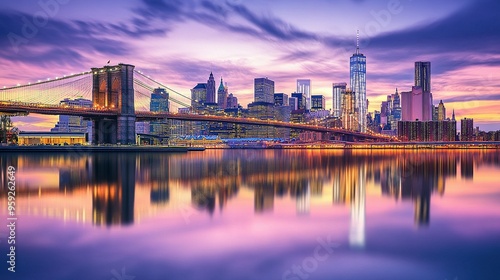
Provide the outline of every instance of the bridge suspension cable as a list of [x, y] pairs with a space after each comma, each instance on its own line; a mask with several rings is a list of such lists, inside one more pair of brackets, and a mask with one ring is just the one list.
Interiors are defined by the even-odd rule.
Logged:
[[[143, 104], [143, 107], [149, 111], [149, 104], [151, 93], [157, 88], [161, 88], [165, 89], [169, 93], [169, 97], [170, 105], [174, 105], [177, 109], [183, 107], [187, 108], [191, 107], [191, 99], [185, 95], [169, 87], [162, 83], [157, 81], [146, 75], [141, 72], [134, 70], [135, 75], [134, 79], [134, 83], [136, 95], [136, 99], [142, 100], [135, 103], [143, 103], [147, 98], [148, 104]], [[175, 112], [176, 110], [170, 106], [170, 112]]]
[[[139, 80], [134, 80], [134, 85], [135, 85], [147, 90], [149, 92], [153, 92], [154, 90], [154, 88], [146, 84], [145, 84]], [[190, 105], [181, 101], [180, 101], [173, 97], [169, 96], [169, 101], [171, 101], [179, 105], [186, 107], [190, 107]], [[142, 92], [136, 88], [135, 89], [135, 90], [137, 93], [146, 97], [149, 98], [150, 96]]]
[[60, 101], [66, 98], [90, 98], [91, 96], [92, 87], [91, 72], [82, 72], [82, 73], [66, 76], [59, 78], [22, 85], [0, 89], [0, 100], [5, 101], [26, 103], [49, 104], [59, 104]]

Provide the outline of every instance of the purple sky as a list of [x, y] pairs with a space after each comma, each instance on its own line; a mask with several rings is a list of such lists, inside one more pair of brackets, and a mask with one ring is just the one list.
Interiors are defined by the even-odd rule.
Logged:
[[[3, 1], [0, 5], [0, 81], [7, 86], [26, 83], [103, 66], [107, 61], [133, 64], [141, 71], [185, 94], [199, 82], [205, 82], [210, 72], [228, 82], [230, 92], [234, 93], [245, 107], [253, 98], [253, 78], [266, 76], [276, 81], [276, 92], [294, 92], [296, 78], [311, 78], [313, 94], [324, 94], [327, 99], [327, 108], [331, 108], [332, 82], [348, 82], [349, 76], [348, 59], [355, 49], [356, 29], [361, 32], [361, 50], [367, 57], [367, 96], [370, 101], [369, 111], [379, 109], [382, 101], [397, 88], [401, 91], [409, 91], [413, 83], [414, 61], [427, 60], [432, 62], [432, 88], [435, 104], [443, 99], [449, 116], [454, 108], [458, 118], [470, 117], [484, 130], [500, 129], [500, 19], [500, 2], [493, 0], [415, 1], [409, 0], [353, 1], [303, 0], [232, 0], [220, 1], [174, 0], [100, 1], [42, 0], [38, 1]], [[34, 116], [22, 119], [16, 118], [16, 125], [26, 130], [45, 130], [53, 126], [56, 117]], [[26, 28], [32, 24], [37, 30]]]

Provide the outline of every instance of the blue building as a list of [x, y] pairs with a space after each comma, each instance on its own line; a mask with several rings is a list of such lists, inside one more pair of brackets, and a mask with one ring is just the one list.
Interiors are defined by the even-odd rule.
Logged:
[[[150, 108], [150, 112], [169, 112], [169, 96], [165, 89], [161, 88], [156, 88], [151, 95]], [[168, 120], [163, 120], [150, 122], [150, 133], [154, 135], [165, 137], [169, 135], [169, 129]]]
[[169, 95], [167, 91], [166, 93], [166, 90], [162, 88], [158, 88], [154, 90], [152, 94], [151, 93], [150, 110], [152, 112], [169, 112]]
[[355, 120], [358, 124], [358, 131], [362, 132], [366, 132], [367, 120], [367, 109], [366, 86], [366, 58], [359, 50], [359, 33], [357, 42], [356, 53], [353, 54], [350, 59], [350, 84], [351, 88], [355, 93], [355, 110], [356, 114], [355, 116]]

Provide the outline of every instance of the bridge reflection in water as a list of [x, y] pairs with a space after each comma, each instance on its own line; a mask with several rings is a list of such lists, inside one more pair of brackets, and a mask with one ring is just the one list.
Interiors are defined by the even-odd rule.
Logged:
[[[284, 207], [282, 201], [294, 201], [297, 215], [310, 215], [313, 208], [326, 202], [349, 207], [351, 214], [350, 243], [354, 246], [363, 246], [366, 217], [367, 184], [373, 184], [383, 196], [391, 197], [396, 200], [411, 201], [414, 205], [414, 218], [416, 226], [428, 226], [431, 221], [430, 201], [433, 194], [444, 195], [447, 178], [456, 179], [458, 169], [463, 180], [472, 180], [475, 166], [490, 164], [499, 165], [499, 153], [485, 151], [423, 152], [403, 151], [399, 152], [351, 150], [309, 151], [249, 150], [208, 150], [180, 155], [162, 154], [111, 153], [105, 154], [38, 154], [4, 155], [0, 156], [1, 179], [5, 181], [5, 172], [10, 164], [16, 168], [18, 214], [52, 217], [102, 226], [129, 225], [163, 212], [193, 211], [198, 214], [205, 213], [211, 216], [242, 206], [228, 206], [229, 201], [244, 202], [247, 193], [253, 196], [253, 211], [260, 216], [274, 212], [276, 207]], [[1, 212], [6, 211], [6, 186], [2, 185], [1, 193], [2, 199]]]

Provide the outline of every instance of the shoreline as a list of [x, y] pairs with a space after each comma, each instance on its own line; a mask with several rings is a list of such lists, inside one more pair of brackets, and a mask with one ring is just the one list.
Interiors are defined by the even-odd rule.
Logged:
[[178, 147], [156, 146], [0, 146], [0, 152], [60, 152], [64, 153], [75, 152], [91, 153], [100, 152], [149, 152], [176, 153], [186, 153], [192, 151], [204, 151], [206, 148], [190, 147]]
[[284, 145], [256, 146], [209, 147], [211, 146], [203, 147], [167, 146], [0, 146], [0, 152], [58, 152], [62, 153], [77, 152], [89, 153], [104, 152], [141, 152], [152, 153], [156, 152], [167, 153], [184, 153], [196, 151], [215, 150], [219, 149], [224, 150], [318, 150], [386, 150], [390, 151], [397, 150], [500, 150], [500, 143], [491, 143], [489, 144], [485, 143], [466, 143], [447, 146], [446, 145], [417, 143], [394, 144], [306, 144]]

